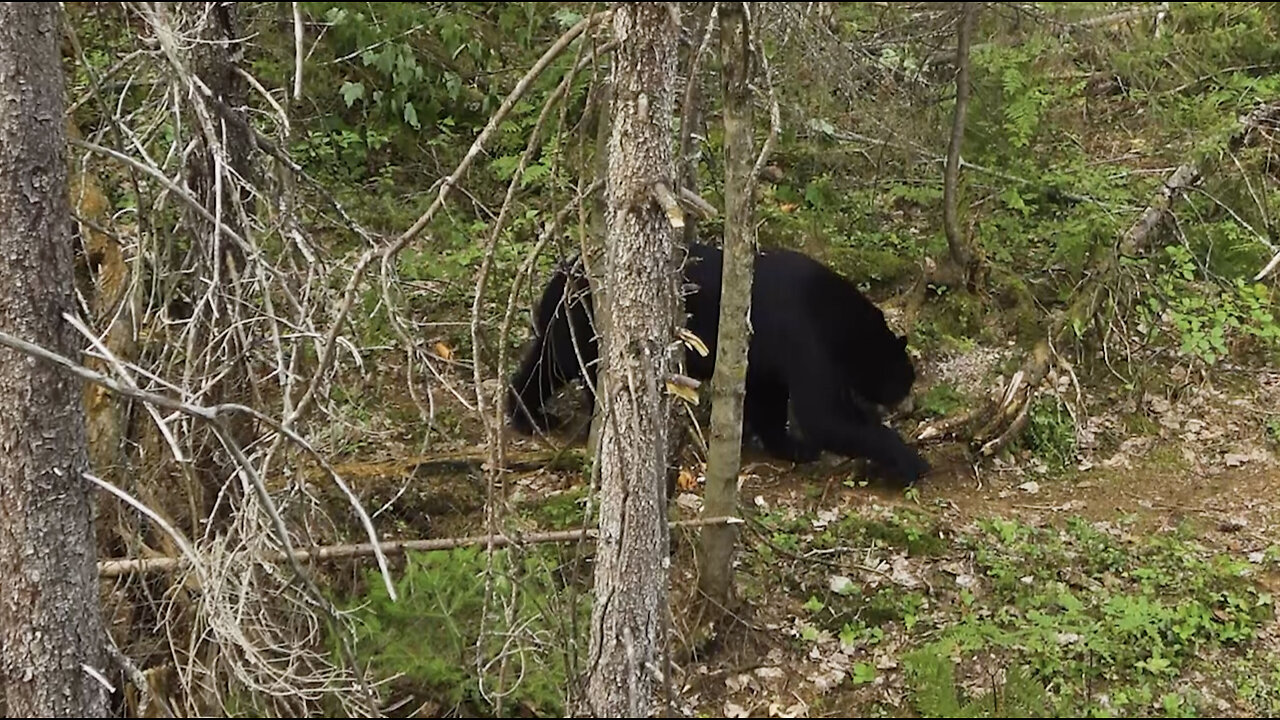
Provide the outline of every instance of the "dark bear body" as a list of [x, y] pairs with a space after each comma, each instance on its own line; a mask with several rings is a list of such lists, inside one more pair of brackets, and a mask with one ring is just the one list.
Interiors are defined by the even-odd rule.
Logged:
[[[894, 406], [907, 398], [916, 375], [902, 339], [886, 325], [883, 313], [849, 281], [810, 257], [788, 250], [766, 250], [756, 256], [751, 313], [752, 330], [744, 402], [744, 431], [756, 434], [770, 455], [800, 463], [817, 459], [821, 450], [875, 461], [901, 480], [912, 483], [929, 470], [928, 464], [891, 429], [881, 423], [881, 408]], [[586, 379], [595, 386], [597, 351], [589, 316], [591, 305], [579, 264], [561, 266], [546, 287], [536, 315], [537, 338], [511, 382], [512, 426], [526, 434], [547, 424], [542, 406], [564, 382], [583, 377], [578, 356], [587, 363]], [[714, 372], [723, 252], [707, 245], [692, 245], [684, 271], [685, 279], [698, 288], [684, 298], [688, 329], [701, 338], [711, 352], [705, 358], [692, 351], [685, 354], [689, 376], [708, 381]], [[564, 302], [566, 283], [576, 291], [571, 305]], [[788, 407], [794, 412], [796, 427], [788, 431]]]

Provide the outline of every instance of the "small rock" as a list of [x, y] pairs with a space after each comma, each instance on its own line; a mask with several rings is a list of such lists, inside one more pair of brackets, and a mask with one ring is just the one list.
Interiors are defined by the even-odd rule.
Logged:
[[1228, 453], [1223, 457], [1224, 462], [1227, 467], [1240, 467], [1251, 459], [1249, 455], [1238, 453]]
[[702, 499], [698, 494], [688, 492], [677, 494], [676, 503], [681, 509], [689, 511], [695, 514], [700, 513], [703, 504]]
[[807, 706], [803, 703], [797, 703], [785, 708], [782, 707], [781, 703], [773, 702], [768, 707], [770, 717], [789, 718], [806, 717], [808, 710]]
[[1070, 632], [1057, 633], [1056, 640], [1061, 645], [1067, 645], [1076, 643], [1080, 641], [1081, 637], [1079, 634]]
[[755, 674], [760, 678], [767, 681], [778, 680], [785, 677], [784, 671], [778, 667], [767, 666], [755, 669]]
[[727, 688], [732, 692], [740, 692], [753, 685], [752, 678], [749, 674], [738, 674], [727, 678], [725, 683]]
[[826, 510], [820, 510], [816, 513], [816, 517], [812, 523], [814, 528], [820, 530], [824, 528], [830, 523], [836, 521], [839, 512], [835, 509], [828, 509]]
[[1169, 402], [1163, 398], [1147, 394], [1144, 399], [1152, 410], [1153, 411], [1159, 414], [1163, 414], [1168, 413], [1171, 407]]
[[1218, 525], [1218, 530], [1222, 532], [1236, 532], [1246, 527], [1248, 523], [1244, 518], [1237, 517], [1224, 520]]

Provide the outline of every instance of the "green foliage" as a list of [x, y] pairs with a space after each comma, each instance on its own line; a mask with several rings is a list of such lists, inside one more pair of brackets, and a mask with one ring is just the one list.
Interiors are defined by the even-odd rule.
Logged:
[[1051, 470], [1058, 471], [1068, 468], [1074, 463], [1076, 438], [1074, 421], [1063, 402], [1059, 398], [1049, 395], [1038, 395], [1034, 401], [1029, 416], [1027, 428], [1022, 442], [1037, 457], [1046, 463]]
[[952, 644], [939, 641], [906, 654], [903, 659], [911, 689], [912, 700], [922, 718], [980, 717], [1001, 718], [1046, 716], [1049, 700], [1043, 687], [1037, 684], [1025, 669], [1016, 665], [1007, 668], [997, 692], [987, 692], [986, 696], [969, 698], [956, 682], [954, 664], [951, 659]]
[[584, 523], [588, 489], [584, 486], [558, 494], [544, 502], [537, 503], [531, 510], [532, 517], [540, 526], [544, 526], [552, 530], [563, 530], [583, 527]]
[[1177, 343], [1177, 351], [1184, 356], [1212, 366], [1229, 353], [1232, 344], [1249, 340], [1268, 353], [1280, 350], [1280, 331], [1272, 291], [1264, 284], [1247, 282], [1240, 277], [1231, 282], [1213, 283], [1199, 279], [1200, 271], [1190, 252], [1180, 244], [1165, 247], [1167, 262], [1164, 272], [1156, 277], [1155, 292], [1149, 295], [1140, 310], [1143, 324], [1155, 337], [1167, 336]]
[[1042, 69], [1049, 44], [1048, 38], [1033, 35], [1014, 47], [997, 44], [985, 45], [970, 51], [975, 77], [982, 79], [971, 103], [971, 127], [992, 140], [999, 140], [1011, 153], [1028, 147], [1041, 127], [1042, 118], [1047, 107], [1063, 96], [1075, 91], [1075, 85], [1054, 83]]
[[[1231, 556], [1207, 554], [1177, 533], [1155, 535], [1144, 541], [1104, 532], [1085, 520], [1073, 519], [1064, 532], [1037, 529], [1000, 519], [981, 524], [986, 534], [971, 541], [979, 566], [992, 583], [991, 614], [967, 613], [959, 623], [947, 627], [939, 638], [953, 643], [955, 653], [997, 652], [1015, 657], [1039, 679], [1054, 686], [1062, 713], [1129, 712], [1162, 696], [1168, 679], [1197, 661], [1211, 647], [1246, 643], [1274, 613], [1271, 596], [1247, 580], [1248, 564]], [[1110, 687], [1110, 708], [1102, 706], [1089, 690]], [[1187, 699], [1168, 700], [1176, 706]]]
[[507, 651], [510, 668], [506, 681], [513, 684], [503, 703], [522, 708], [522, 713], [557, 716], [563, 713], [563, 693], [569, 680], [569, 663], [587, 625], [589, 606], [587, 596], [561, 592], [545, 561], [555, 553], [495, 551], [493, 587], [497, 597], [513, 598], [516, 607], [509, 624], [503, 611], [493, 612], [483, 621], [486, 559], [483, 548], [460, 548], [454, 550], [411, 555], [396, 586], [400, 599], [392, 603], [375, 569], [367, 573], [367, 594], [353, 603], [350, 611], [357, 624], [357, 655], [380, 675], [402, 674], [402, 682], [452, 708], [498, 712], [487, 702], [498, 682], [496, 662], [477, 670], [477, 642], [486, 660]]
[[1271, 417], [1266, 420], [1264, 428], [1265, 435], [1269, 443], [1276, 447], [1280, 447], [1280, 417]]
[[424, 125], [435, 125], [452, 112], [464, 111], [467, 102], [481, 99], [465, 93], [462, 73], [474, 74], [496, 59], [495, 48], [486, 45], [474, 31], [477, 21], [467, 12], [423, 12], [414, 7], [372, 6], [361, 3], [303, 3], [306, 10], [326, 22], [326, 47], [332, 50], [335, 62], [358, 71], [333, 86], [344, 108], [358, 107], [366, 118], [377, 119], [421, 131]]
[[[772, 542], [757, 544], [744, 559], [744, 571], [767, 583], [771, 599], [781, 587], [794, 601], [800, 643], [807, 649], [835, 635], [852, 661], [848, 682], [854, 686], [875, 682], [882, 670], [869, 660], [889, 651], [898, 660], [913, 709], [922, 717], [1125, 716], [1159, 714], [1174, 716], [1218, 711], [1210, 701], [1175, 681], [1191, 673], [1222, 673], [1213, 660], [1229, 649], [1241, 661], [1230, 677], [1247, 678], [1261, 667], [1280, 676], [1280, 663], [1272, 654], [1258, 653], [1260, 634], [1275, 617], [1273, 598], [1257, 578], [1257, 565], [1231, 554], [1211, 552], [1195, 541], [1195, 528], [1183, 525], [1172, 531], [1134, 534], [1121, 525], [1070, 518], [1060, 527], [1036, 527], [999, 516], [980, 520], [971, 528], [940, 532], [929, 512], [896, 509], [872, 518], [852, 515], [821, 525], [821, 516], [776, 510], [761, 516]], [[1277, 707], [1280, 697], [1257, 677], [1240, 688], [1260, 707]], [[933, 556], [906, 542], [912, 528], [919, 537], [948, 537]], [[914, 562], [901, 576], [896, 559], [906, 547]], [[957, 575], [950, 559], [971, 557], [963, 566], [974, 575]], [[820, 556], [823, 564], [782, 563], [782, 559]], [[895, 580], [868, 581], [883, 571], [891, 564]], [[925, 582], [905, 586], [901, 580], [919, 571]], [[898, 538], [896, 542], [877, 542], [872, 535]], [[787, 556], [777, 554], [785, 538]], [[940, 563], [926, 575], [933, 557]]]
[[916, 401], [916, 412], [924, 417], [947, 416], [964, 406], [966, 400], [962, 393], [951, 383], [940, 382], [931, 386], [924, 392], [920, 394]]

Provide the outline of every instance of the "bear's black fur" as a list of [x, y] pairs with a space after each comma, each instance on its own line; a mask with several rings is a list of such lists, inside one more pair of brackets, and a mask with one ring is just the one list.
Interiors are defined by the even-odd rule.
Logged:
[[[891, 429], [881, 423], [881, 409], [895, 406], [908, 397], [916, 375], [906, 348], [906, 338], [895, 335], [885, 322], [884, 313], [847, 280], [810, 257], [789, 250], [767, 250], [756, 255], [750, 320], [752, 328], [744, 402], [744, 431], [756, 433], [770, 455], [802, 463], [816, 459], [822, 449], [849, 457], [863, 457], [878, 463], [904, 482], [914, 482], [929, 470], [928, 464]], [[590, 317], [592, 306], [587, 283], [578, 261], [560, 265], [544, 290], [535, 321], [536, 339], [512, 379], [509, 398], [512, 426], [525, 434], [555, 424], [542, 407], [563, 384], [583, 376], [580, 355], [589, 389], [595, 385], [598, 353]], [[688, 329], [701, 338], [711, 352], [705, 358], [694, 352], [685, 353], [689, 376], [708, 381], [714, 372], [723, 254], [718, 247], [691, 245], [684, 278], [697, 288], [684, 298]], [[787, 428], [789, 404], [794, 414], [797, 434]]]

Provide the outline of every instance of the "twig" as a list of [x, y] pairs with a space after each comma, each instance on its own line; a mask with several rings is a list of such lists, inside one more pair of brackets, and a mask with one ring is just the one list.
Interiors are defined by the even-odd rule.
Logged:
[[294, 27], [295, 53], [295, 71], [293, 95], [295, 101], [302, 100], [303, 78], [303, 39], [304, 35], [299, 2], [291, 2]]
[[585, 18], [559, 38], [521, 79], [473, 142], [466, 155], [452, 173], [441, 181], [440, 191], [432, 205], [406, 230], [390, 244], [382, 248], [371, 248], [361, 256], [344, 290], [338, 313], [331, 324], [311, 382], [284, 424], [291, 425], [308, 409], [332, 361], [336, 337], [343, 326], [358, 293], [359, 285], [365, 271], [376, 255], [391, 259], [425, 228], [442, 206], [450, 190], [470, 167], [507, 115], [536, 79], [557, 56], [576, 38], [591, 26], [611, 16], [611, 10]]
[[687, 187], [681, 187], [680, 191], [679, 198], [683, 203], [707, 219], [713, 219], [718, 216], [718, 212], [714, 205]]
[[[746, 195], [750, 198], [754, 193], [758, 182], [771, 155], [781, 128], [780, 107], [775, 93], [771, 68], [761, 40], [761, 33], [757, 31], [752, 33], [755, 46], [755, 55], [759, 58], [762, 65], [764, 81], [770, 106], [770, 130], [750, 175], [747, 180]], [[743, 2], [743, 11], [747, 22], [747, 26], [751, 28], [751, 5]]]
[[[322, 546], [307, 550], [294, 550], [292, 560], [299, 562], [321, 561], [357, 558], [376, 554], [399, 555], [409, 552], [423, 552], [445, 550], [473, 546], [490, 545], [495, 548], [597, 539], [598, 530], [593, 528], [518, 534], [479, 535], [451, 538], [387, 541], [375, 544], [347, 544]], [[99, 578], [113, 578], [129, 575], [168, 572], [182, 567], [184, 558], [168, 557], [105, 560], [98, 563]], [[669, 529], [742, 524], [743, 519], [732, 516], [668, 521]], [[286, 559], [283, 552], [266, 556], [265, 560], [278, 562]]]
[[[281, 543], [286, 549], [290, 545], [287, 532], [259, 476], [231, 438], [227, 437], [219, 417], [235, 413], [243, 413], [263, 422], [308, 450], [319, 459], [347, 496], [355, 505], [363, 525], [371, 540], [378, 536], [371, 521], [349, 488], [309, 444], [294, 432], [257, 410], [239, 404], [223, 404], [211, 406], [198, 406], [122, 384], [109, 377], [81, 366], [58, 354], [0, 331], [0, 344], [42, 359], [53, 362], [85, 380], [93, 382], [121, 395], [127, 396], [209, 422], [250, 479], [270, 513]], [[385, 558], [375, 551], [384, 582], [392, 599], [396, 597], [394, 587]]]

